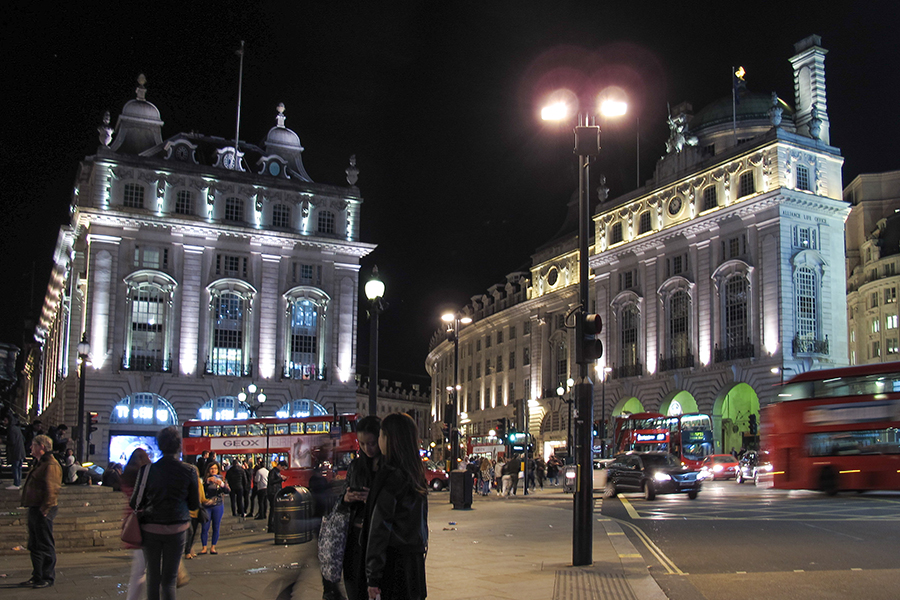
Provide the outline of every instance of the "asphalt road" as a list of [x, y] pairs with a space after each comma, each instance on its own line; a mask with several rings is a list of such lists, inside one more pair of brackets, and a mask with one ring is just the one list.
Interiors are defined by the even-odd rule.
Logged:
[[900, 553], [896, 547], [900, 532], [900, 493], [840, 494], [833, 498], [817, 492], [776, 490], [728, 481], [707, 482], [696, 501], [682, 494], [661, 497], [649, 502], [636, 493], [603, 500], [601, 515], [621, 521], [623, 529], [644, 557], [656, 581], [671, 600], [814, 599], [846, 598], [893, 599], [900, 597]]

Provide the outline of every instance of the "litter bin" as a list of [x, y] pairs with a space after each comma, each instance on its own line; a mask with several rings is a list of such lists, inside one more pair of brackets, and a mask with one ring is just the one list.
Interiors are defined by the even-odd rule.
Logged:
[[449, 473], [450, 493], [450, 501], [454, 509], [470, 509], [473, 501], [473, 493], [474, 481], [472, 472], [465, 470], [456, 470]]
[[273, 508], [274, 538], [274, 544], [296, 544], [308, 542], [313, 539], [313, 500], [312, 495], [307, 488], [298, 486], [282, 488], [276, 495]]
[[562, 470], [563, 481], [562, 488], [563, 493], [573, 493], [576, 491], [577, 481], [577, 465], [566, 465]]

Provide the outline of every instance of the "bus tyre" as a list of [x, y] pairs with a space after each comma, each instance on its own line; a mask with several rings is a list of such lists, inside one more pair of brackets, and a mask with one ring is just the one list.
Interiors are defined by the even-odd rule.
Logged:
[[697, 498], [698, 496], [698, 490], [689, 490], [688, 495], [689, 499], [693, 500]]
[[819, 484], [819, 489], [827, 494], [827, 495], [832, 496], [836, 495], [838, 491], [838, 481], [836, 472], [830, 467], [824, 467], [820, 473]]
[[650, 501], [654, 500], [656, 496], [655, 488], [652, 482], [648, 481], [644, 483], [643, 490], [643, 495], [645, 500]]
[[616, 497], [617, 493], [615, 485], [612, 481], [607, 481], [604, 491], [603, 497], [608, 499]]

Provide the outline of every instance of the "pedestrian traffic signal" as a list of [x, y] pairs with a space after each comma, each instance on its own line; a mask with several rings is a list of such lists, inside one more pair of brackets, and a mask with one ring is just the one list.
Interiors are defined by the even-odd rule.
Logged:
[[602, 343], [598, 337], [602, 330], [602, 320], [599, 314], [587, 314], [583, 316], [581, 332], [582, 334], [581, 346], [582, 350], [582, 358], [584, 362], [592, 362], [597, 360], [603, 355], [603, 347]]
[[99, 416], [98, 412], [89, 412], [89, 421], [90, 425], [88, 431], [88, 440], [92, 439], [91, 438], [91, 434], [99, 428], [97, 426], [99, 422]]

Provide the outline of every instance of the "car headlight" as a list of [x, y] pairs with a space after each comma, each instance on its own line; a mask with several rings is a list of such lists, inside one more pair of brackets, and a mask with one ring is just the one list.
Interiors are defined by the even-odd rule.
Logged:
[[713, 471], [716, 472], [720, 472], [723, 470], [723, 466], [719, 464], [718, 464], [713, 467]]
[[760, 468], [765, 471], [772, 471], [773, 468], [771, 464], [765, 464], [767, 465], [762, 465]]
[[654, 476], [655, 481], [661, 481], [659, 482], [669, 481], [671, 480], [671, 476], [669, 474], [661, 472], [657, 472]]

